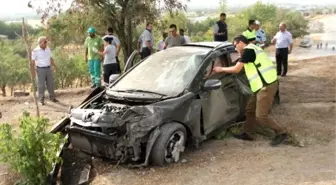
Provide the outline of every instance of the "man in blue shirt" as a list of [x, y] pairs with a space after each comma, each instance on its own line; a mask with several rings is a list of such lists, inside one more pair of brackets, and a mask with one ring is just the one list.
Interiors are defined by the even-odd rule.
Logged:
[[266, 43], [266, 34], [260, 27], [260, 21], [257, 20], [255, 21], [256, 25], [256, 45], [261, 46], [259, 47], [264, 48]]

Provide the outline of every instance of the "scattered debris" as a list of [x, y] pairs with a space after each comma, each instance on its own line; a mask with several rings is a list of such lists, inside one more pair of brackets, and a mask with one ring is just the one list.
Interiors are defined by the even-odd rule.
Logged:
[[89, 180], [90, 170], [91, 170], [91, 166], [90, 164], [86, 164], [80, 175], [80, 178], [78, 184], [81, 185], [88, 184]]

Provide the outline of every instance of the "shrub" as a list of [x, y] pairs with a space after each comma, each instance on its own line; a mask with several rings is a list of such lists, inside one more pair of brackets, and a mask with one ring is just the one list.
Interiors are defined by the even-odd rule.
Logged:
[[53, 165], [61, 160], [57, 155], [61, 145], [64, 141], [59, 134], [46, 133], [49, 121], [44, 118], [32, 118], [26, 112], [20, 120], [20, 133], [15, 133], [11, 125], [7, 124], [0, 124], [0, 161], [8, 163], [12, 169], [20, 174], [24, 180], [18, 183], [20, 184], [29, 185], [42, 185], [46, 184], [47, 177], [52, 170]]

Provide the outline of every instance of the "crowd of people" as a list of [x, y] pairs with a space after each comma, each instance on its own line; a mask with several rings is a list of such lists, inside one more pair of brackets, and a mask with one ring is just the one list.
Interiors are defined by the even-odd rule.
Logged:
[[[278, 90], [278, 75], [286, 76], [288, 68], [288, 56], [291, 52], [293, 47], [293, 41], [291, 33], [287, 31], [285, 23], [280, 23], [279, 28], [279, 32], [272, 38], [271, 43], [276, 45], [276, 67], [272, 62], [264, 50], [267, 41], [265, 31], [261, 29], [260, 21], [256, 20], [249, 20], [247, 28], [243, 33], [233, 39], [233, 44], [240, 56], [240, 60], [236, 62], [236, 66], [226, 67], [214, 66], [213, 73], [238, 73], [244, 68], [246, 76], [249, 81], [251, 90], [253, 93], [246, 107], [246, 123], [242, 132], [234, 137], [245, 140], [254, 140], [253, 134], [254, 128], [257, 123], [262, 124], [274, 130], [276, 135], [271, 144], [277, 145], [283, 142], [287, 137], [286, 129], [281, 126], [273, 119], [268, 115], [272, 106], [273, 99]], [[104, 85], [108, 84], [110, 75], [121, 73], [118, 56], [120, 52], [120, 40], [114, 35], [112, 26], [108, 28], [104, 37], [97, 36], [95, 28], [91, 27], [88, 30], [88, 36], [85, 41], [85, 60], [88, 65], [92, 84], [92, 88], [101, 87], [101, 62], [103, 65], [103, 77]], [[51, 100], [55, 102], [58, 101], [55, 97], [51, 65], [55, 71], [57, 69], [50, 50], [47, 46], [47, 41], [46, 37], [40, 37], [38, 40], [39, 45], [32, 51], [32, 64], [34, 69], [33, 74], [37, 73], [38, 83], [39, 100], [42, 105], [44, 104], [44, 93], [46, 84]], [[158, 44], [156, 49], [154, 45], [154, 37], [152, 31], [153, 27], [151, 23], [147, 23], [145, 29], [140, 36], [137, 43], [137, 50], [143, 59], [158, 51], [164, 50], [171, 47], [180, 46], [190, 42], [190, 38], [184, 35], [184, 30], [179, 28], [179, 33], [176, 25], [172, 23], [169, 27], [169, 34], [165, 32], [162, 35], [162, 39]], [[226, 23], [226, 13], [220, 14], [220, 20], [216, 22], [213, 29], [214, 41], [219, 42], [224, 42], [228, 41], [228, 26]]]

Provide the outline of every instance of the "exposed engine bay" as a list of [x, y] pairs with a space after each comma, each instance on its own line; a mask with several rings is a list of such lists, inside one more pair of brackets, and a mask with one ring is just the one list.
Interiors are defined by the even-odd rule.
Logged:
[[66, 127], [71, 142], [74, 147], [92, 155], [104, 157], [124, 162], [129, 159], [139, 162], [144, 160], [147, 152], [142, 149], [147, 147], [146, 146], [153, 130], [157, 127], [160, 122], [160, 115], [157, 107], [150, 105], [138, 105], [134, 106], [127, 104], [115, 103], [116, 101], [105, 95], [104, 94], [83, 108], [79, 108], [71, 109], [69, 117], [70, 119], [70, 125]]

